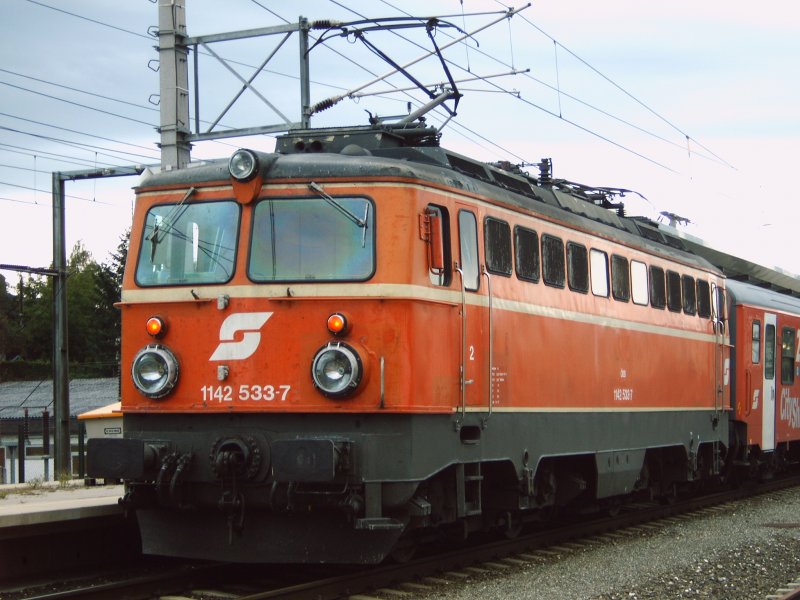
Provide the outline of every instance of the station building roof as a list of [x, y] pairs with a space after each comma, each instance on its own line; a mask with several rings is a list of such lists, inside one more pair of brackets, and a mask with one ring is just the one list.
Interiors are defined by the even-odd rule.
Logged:
[[[53, 380], [43, 381], [20, 381], [0, 383], [0, 420], [23, 418], [26, 407], [30, 418], [40, 417], [44, 409], [53, 415]], [[70, 416], [74, 417], [85, 412], [119, 401], [119, 387], [117, 378], [95, 378], [93, 379], [73, 379], [69, 384]]]

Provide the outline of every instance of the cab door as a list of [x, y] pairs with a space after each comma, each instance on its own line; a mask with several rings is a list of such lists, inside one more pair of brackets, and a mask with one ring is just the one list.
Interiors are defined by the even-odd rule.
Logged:
[[478, 224], [476, 215], [472, 208], [460, 207], [458, 211], [458, 234], [459, 252], [455, 268], [462, 292], [461, 322], [462, 330], [461, 338], [462, 342], [460, 372], [461, 406], [462, 416], [468, 407], [480, 406], [483, 377], [481, 370], [484, 363], [485, 348], [483, 342], [483, 314], [480, 290], [482, 277], [478, 241]]
[[771, 313], [765, 313], [764, 318], [765, 325], [764, 338], [764, 361], [763, 384], [762, 436], [761, 451], [772, 451], [775, 447], [775, 410], [776, 388], [775, 376], [776, 370], [776, 326], [777, 322], [776, 315]]

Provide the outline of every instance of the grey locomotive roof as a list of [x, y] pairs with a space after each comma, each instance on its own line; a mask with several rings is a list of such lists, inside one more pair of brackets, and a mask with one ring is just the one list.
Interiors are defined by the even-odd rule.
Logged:
[[800, 314], [800, 298], [795, 297], [744, 282], [733, 280], [729, 280], [726, 285], [728, 293], [734, 305], [743, 304], [750, 305], [772, 310]]
[[[45, 409], [53, 415], [53, 387], [51, 379], [43, 381], [21, 381], [0, 383], [0, 419], [22, 418], [24, 414], [24, 408], [28, 409], [29, 417], [39, 417]], [[69, 383], [70, 405], [70, 416], [76, 416], [84, 412], [110, 404], [119, 400], [119, 380], [115, 378], [96, 378], [94, 379], [74, 379]]]
[[[756, 264], [710, 247], [671, 228], [643, 218], [621, 216], [622, 206], [612, 200], [615, 194], [623, 195], [627, 191], [591, 188], [543, 176], [538, 180], [508, 165], [503, 168], [479, 162], [440, 147], [435, 130], [416, 126], [408, 128], [360, 127], [292, 131], [277, 139], [275, 154], [260, 154], [264, 178], [389, 177], [416, 178], [484, 195], [500, 202], [544, 215], [665, 257], [724, 273], [727, 277], [774, 289], [786, 295], [800, 296], [800, 279], [790, 274]], [[143, 185], [188, 185], [194, 182], [228, 179], [227, 160], [220, 160], [196, 167], [164, 173], [152, 173], [143, 180]]]

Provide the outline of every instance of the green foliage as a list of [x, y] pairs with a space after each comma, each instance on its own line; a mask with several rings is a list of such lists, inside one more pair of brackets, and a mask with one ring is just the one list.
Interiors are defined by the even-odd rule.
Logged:
[[[72, 377], [80, 376], [93, 377], [113, 375], [117, 372], [120, 342], [120, 314], [114, 304], [120, 300], [120, 291], [130, 232], [122, 236], [116, 251], [108, 264], [98, 264], [79, 241], [72, 250], [67, 267], [67, 308], [70, 372]], [[34, 275], [19, 279], [15, 296], [8, 288], [4, 278], [0, 275], [0, 380], [10, 380], [50, 378], [53, 337], [53, 281], [49, 277]]]

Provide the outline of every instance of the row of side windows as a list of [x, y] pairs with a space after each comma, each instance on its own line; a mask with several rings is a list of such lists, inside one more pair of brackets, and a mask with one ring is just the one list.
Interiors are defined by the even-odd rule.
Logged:
[[[781, 331], [781, 383], [785, 385], [793, 385], [795, 378], [795, 359], [796, 329], [789, 327], [783, 327]], [[764, 378], [768, 380], [775, 379], [775, 358], [776, 326], [768, 322], [764, 331]], [[752, 364], [760, 364], [762, 340], [762, 330], [760, 320], [754, 320], [752, 324]]]
[[[561, 238], [548, 234], [542, 234], [540, 239], [536, 231], [520, 226], [514, 226], [512, 247], [512, 230], [507, 222], [488, 216], [484, 221], [485, 257], [487, 270], [493, 274], [511, 276], [513, 267], [518, 279], [533, 283], [543, 280], [545, 285], [561, 288], [568, 287], [572, 291], [606, 297], [610, 294], [616, 300], [661, 309], [709, 318], [712, 314], [712, 297], [709, 283], [692, 277], [634, 260], [612, 253], [610, 262], [606, 252], [569, 241], [565, 243]], [[720, 289], [714, 303], [723, 302]], [[461, 211], [474, 219], [472, 213]]]

